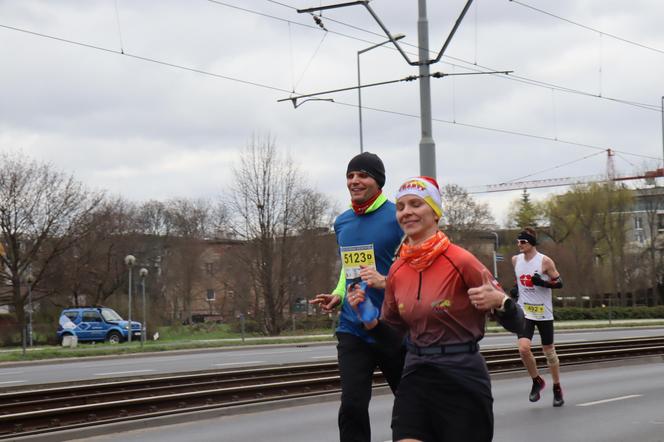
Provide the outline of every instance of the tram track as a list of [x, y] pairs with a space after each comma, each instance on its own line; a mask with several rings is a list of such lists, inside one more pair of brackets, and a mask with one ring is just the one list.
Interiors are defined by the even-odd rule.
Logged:
[[[237, 370], [222, 370], [126, 379], [117, 379], [94, 383], [82, 382], [73, 384], [36, 386], [0, 393], [0, 440], [16, 437], [173, 414], [306, 397], [340, 392], [338, 365], [335, 361], [310, 364], [293, 364]], [[562, 365], [586, 364], [602, 361], [620, 360], [664, 354], [664, 337], [646, 337], [603, 341], [575, 342], [555, 345]], [[481, 349], [492, 374], [523, 370], [517, 348]], [[386, 382], [379, 371], [374, 376], [374, 387], [384, 386]], [[537, 365], [545, 365], [544, 355], [536, 352]]]

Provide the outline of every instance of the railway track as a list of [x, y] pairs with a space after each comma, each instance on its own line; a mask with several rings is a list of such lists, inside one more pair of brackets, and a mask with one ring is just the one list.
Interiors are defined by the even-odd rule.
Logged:
[[[81, 383], [73, 385], [45, 386], [0, 393], [0, 439], [4, 439], [164, 415], [327, 394], [340, 391], [339, 374], [336, 362], [310, 364], [298, 364], [237, 370], [192, 373], [134, 379], [111, 380], [99, 383]], [[556, 348], [562, 365], [584, 364], [601, 361], [618, 360], [664, 354], [664, 337], [556, 344]], [[481, 349], [491, 373], [496, 373], [523, 370], [516, 348]], [[373, 382], [376, 387], [385, 385], [382, 374], [376, 371]], [[545, 365], [544, 355], [535, 353], [539, 365]]]

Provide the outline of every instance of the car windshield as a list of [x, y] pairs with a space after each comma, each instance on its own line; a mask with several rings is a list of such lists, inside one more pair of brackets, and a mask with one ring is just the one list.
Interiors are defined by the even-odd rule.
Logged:
[[111, 309], [106, 308], [101, 310], [101, 313], [104, 319], [109, 322], [115, 322], [124, 320], [115, 312], [115, 311]]

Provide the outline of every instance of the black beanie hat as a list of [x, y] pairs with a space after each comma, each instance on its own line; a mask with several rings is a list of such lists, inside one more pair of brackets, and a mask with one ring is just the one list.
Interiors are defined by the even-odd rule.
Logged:
[[348, 165], [346, 174], [347, 174], [353, 171], [358, 171], [366, 173], [370, 176], [375, 179], [380, 188], [382, 189], [385, 183], [385, 171], [383, 163], [377, 155], [369, 152], [364, 152], [351, 159]]

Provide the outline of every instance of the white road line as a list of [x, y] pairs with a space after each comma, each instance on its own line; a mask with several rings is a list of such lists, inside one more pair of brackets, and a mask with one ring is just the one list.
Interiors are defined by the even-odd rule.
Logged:
[[0, 384], [4, 384], [17, 383], [24, 383], [28, 381], [26, 380], [17, 380], [15, 381], [8, 381], [0, 382]]
[[0, 376], [11, 375], [22, 374], [23, 372], [16, 371], [14, 372], [0, 372]]
[[216, 366], [238, 365], [246, 364], [250, 364], [265, 363], [265, 361], [245, 361], [241, 362], [237, 362], [223, 363], [213, 364]]
[[95, 376], [101, 376], [114, 375], [123, 374], [136, 373], [149, 372], [153, 372], [156, 370], [150, 369], [145, 369], [141, 370], [123, 371], [116, 372], [98, 373], [92, 374]]
[[577, 404], [577, 406], [581, 406], [581, 407], [601, 404], [611, 402], [628, 399], [639, 397], [643, 396], [641, 395], [629, 395], [625, 396], [613, 398], [602, 400], [584, 403], [582, 404]]
[[299, 349], [295, 350], [272, 351], [256, 352], [238, 352], [238, 354], [232, 356], [237, 356], [239, 357], [251, 355], [274, 355], [278, 354], [297, 353], [309, 352], [314, 351], [311, 349]]

